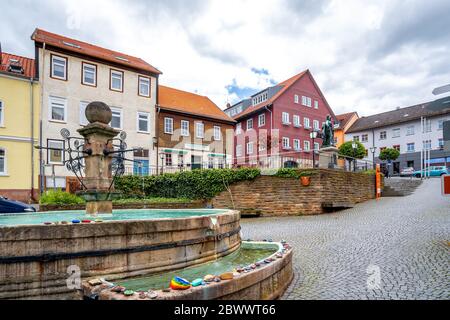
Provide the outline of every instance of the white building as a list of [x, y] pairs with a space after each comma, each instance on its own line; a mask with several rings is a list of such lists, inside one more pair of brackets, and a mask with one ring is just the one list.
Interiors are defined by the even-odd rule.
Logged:
[[[358, 119], [345, 134], [345, 141], [350, 141], [357, 140], [363, 144], [367, 151], [366, 159], [380, 163], [378, 157], [381, 151], [386, 148], [395, 148], [399, 150], [401, 155], [393, 164], [391, 169], [394, 174], [407, 167], [413, 167], [417, 170], [420, 170], [421, 164], [420, 162], [422, 150], [431, 150], [431, 165], [450, 165], [450, 154], [443, 151], [443, 122], [450, 119], [450, 106], [448, 103], [449, 98], [444, 98], [433, 102], [426, 103], [404, 108], [399, 108], [395, 110]], [[424, 119], [423, 126], [421, 120]], [[374, 155], [371, 151], [375, 150]]]
[[[157, 94], [158, 78], [161, 72], [141, 59], [41, 30], [37, 28], [31, 37], [35, 41], [37, 74], [41, 83], [41, 127], [40, 142], [43, 147], [64, 148], [65, 143], [60, 134], [61, 128], [67, 128], [73, 136], [80, 136], [76, 130], [87, 123], [84, 112], [88, 103], [94, 101], [103, 101], [111, 107], [113, 114], [111, 126], [117, 129], [126, 131], [128, 148], [141, 148], [145, 150], [139, 154], [129, 154], [128, 158], [138, 158], [142, 164], [137, 170], [147, 172], [150, 165], [156, 164], [156, 153], [153, 148], [153, 139], [155, 135], [155, 106], [157, 102]], [[54, 150], [42, 151], [41, 162], [41, 176], [46, 176], [46, 187], [66, 187], [66, 177], [73, 175], [63, 166], [64, 154]], [[54, 172], [56, 179], [52, 178]]]

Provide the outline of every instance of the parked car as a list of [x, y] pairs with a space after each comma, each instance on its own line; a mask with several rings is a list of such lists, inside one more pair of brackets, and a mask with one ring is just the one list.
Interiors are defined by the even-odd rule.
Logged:
[[0, 215], [2, 214], [17, 213], [29, 213], [36, 212], [35, 208], [31, 206], [21, 202], [13, 200], [10, 200], [7, 198], [0, 196]]
[[401, 170], [400, 175], [402, 177], [408, 177], [413, 175], [415, 171], [413, 167], [408, 167]]
[[[429, 167], [430, 174], [428, 174], [432, 177], [438, 177], [444, 175], [449, 174], [449, 170], [444, 166], [430, 166], [430, 169]], [[413, 174], [414, 177], [419, 178], [421, 177], [421, 173], [422, 171], [424, 177], [426, 174], [425, 170], [420, 171], [419, 169], [419, 171], [415, 171]]]

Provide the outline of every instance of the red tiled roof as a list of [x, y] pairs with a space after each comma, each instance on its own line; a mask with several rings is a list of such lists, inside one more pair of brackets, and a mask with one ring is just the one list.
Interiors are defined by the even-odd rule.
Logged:
[[357, 112], [349, 112], [351, 113], [346, 113], [338, 115], [336, 115], [336, 117], [339, 122], [341, 127], [344, 128], [348, 122], [348, 120], [349, 122], [354, 115], [355, 115], [358, 117], [359, 117]]
[[[1, 55], [0, 70], [2, 72], [7, 72], [12, 75], [21, 75], [28, 78], [34, 78], [35, 76], [35, 60], [33, 59], [20, 56], [3, 52]], [[20, 74], [13, 72], [8, 71], [8, 68], [11, 63], [15, 64], [15, 61], [19, 61], [17, 62], [22, 66], [23, 70], [23, 74]]]
[[268, 100], [261, 103], [257, 105], [249, 107], [243, 112], [235, 116], [234, 119], [239, 119], [244, 117], [247, 115], [264, 108], [266, 106], [271, 104], [279, 97], [291, 86], [298, 80], [302, 77], [307, 73], [310, 71], [306, 70], [276, 85], [278, 86], [282, 86], [282, 89], [278, 91], [275, 95]]
[[163, 109], [186, 113], [187, 114], [195, 115], [232, 122], [236, 122], [227, 115], [215, 104], [207, 97], [161, 85], [160, 84], [158, 90], [159, 106]]
[[131, 56], [118, 52], [107, 49], [84, 42], [48, 32], [37, 28], [32, 35], [31, 39], [39, 43], [43, 43], [72, 52], [82, 54], [100, 59], [106, 61], [133, 68], [146, 71], [157, 74], [161, 74], [161, 72], [150, 64], [139, 58]]

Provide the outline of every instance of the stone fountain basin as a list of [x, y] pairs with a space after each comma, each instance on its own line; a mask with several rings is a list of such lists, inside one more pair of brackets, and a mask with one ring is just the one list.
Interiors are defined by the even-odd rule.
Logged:
[[[242, 247], [256, 250], [260, 249], [275, 248], [276, 253], [262, 259], [272, 258], [273, 262], [267, 264], [261, 263], [261, 265], [247, 273], [234, 273], [233, 279], [218, 282], [204, 283], [203, 285], [179, 291], [175, 290], [150, 290], [158, 296], [152, 300], [271, 300], [279, 298], [284, 292], [293, 279], [292, 260], [293, 252], [291, 248], [287, 249], [280, 258], [275, 255], [283, 250], [283, 245], [280, 243], [256, 242], [243, 242]], [[153, 298], [148, 297], [142, 298], [137, 291], [129, 297], [121, 293], [117, 293], [112, 290], [116, 284], [110, 282], [105, 280], [93, 279], [83, 282], [82, 289], [83, 295], [92, 299], [105, 300], [149, 300]], [[216, 262], [220, 264], [223, 257]], [[167, 279], [168, 284], [171, 279]]]
[[212, 216], [196, 216], [181, 218], [169, 218], [153, 220], [132, 220], [85, 224], [12, 226], [0, 227], [0, 299], [82, 299], [81, 291], [67, 288], [68, 268], [74, 266], [80, 270], [82, 279], [93, 277], [106, 277], [111, 280], [120, 279], [187, 267], [206, 262], [234, 252], [240, 245], [240, 215], [238, 211], [229, 210]]

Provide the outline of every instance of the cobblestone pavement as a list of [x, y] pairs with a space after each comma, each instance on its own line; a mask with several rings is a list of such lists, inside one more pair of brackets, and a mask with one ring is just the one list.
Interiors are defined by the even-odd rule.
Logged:
[[[351, 209], [327, 215], [296, 217], [243, 219], [242, 224], [243, 238], [280, 240], [284, 239], [294, 246], [294, 280], [282, 299], [450, 299], [450, 199], [440, 196], [440, 179], [432, 179], [424, 182], [411, 196], [396, 198], [384, 198], [363, 203]], [[378, 273], [381, 281], [378, 289], [375, 285]]]

